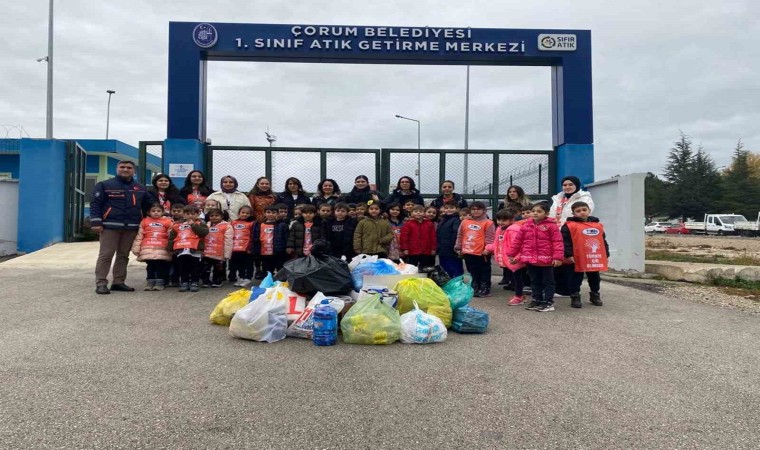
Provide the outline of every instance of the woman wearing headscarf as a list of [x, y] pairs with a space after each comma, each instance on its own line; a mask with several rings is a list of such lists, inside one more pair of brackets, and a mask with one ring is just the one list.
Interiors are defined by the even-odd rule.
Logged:
[[561, 185], [562, 191], [552, 197], [552, 205], [549, 213], [549, 217], [554, 218], [560, 227], [566, 222], [567, 218], [572, 217], [572, 211], [571, 207], [573, 203], [580, 201], [587, 203], [592, 213], [594, 208], [594, 203], [590, 193], [581, 189], [581, 183], [578, 177], [572, 176], [566, 176], [561, 181]]
[[257, 179], [255, 185], [247, 195], [254, 213], [254, 217], [257, 222], [262, 223], [264, 222], [264, 211], [267, 206], [274, 205], [277, 201], [277, 196], [272, 190], [270, 181], [267, 177], [263, 176]]
[[430, 205], [440, 210], [445, 204], [451, 203], [456, 204], [459, 209], [467, 207], [468, 205], [467, 201], [459, 194], [454, 192], [455, 185], [453, 181], [449, 180], [445, 180], [441, 185], [441, 194], [432, 201]]
[[311, 202], [318, 210], [321, 204], [328, 204], [333, 207], [340, 201], [341, 197], [340, 188], [335, 180], [327, 178], [321, 181], [318, 185], [316, 194], [312, 198]]
[[221, 178], [220, 184], [221, 190], [213, 193], [208, 196], [207, 200], [216, 200], [220, 204], [223, 211], [227, 213], [229, 217], [229, 221], [237, 220], [239, 209], [243, 206], [251, 206], [247, 195], [237, 190], [238, 186], [237, 180], [229, 174]]
[[[172, 204], [185, 203], [178, 188], [173, 183], [170, 177], [164, 174], [156, 174], [152, 180], [152, 186], [147, 188], [147, 192], [152, 198], [152, 203], [158, 203], [163, 207], [165, 216], [171, 216], [171, 208]], [[145, 215], [147, 218], [147, 211]]]
[[343, 203], [351, 203], [355, 204], [360, 203], [365, 203], [371, 200], [378, 201], [382, 201], [384, 197], [379, 191], [372, 189], [367, 176], [363, 175], [360, 175], [355, 178], [355, 184], [351, 191], [343, 196]]
[[291, 177], [286, 180], [285, 189], [283, 192], [277, 195], [277, 203], [282, 203], [288, 206], [288, 219], [292, 219], [295, 205], [307, 204], [311, 204], [311, 203], [305, 192], [299, 179], [294, 177]]
[[393, 203], [397, 203], [402, 206], [410, 200], [419, 205], [424, 205], [424, 201], [420, 193], [416, 188], [414, 180], [410, 177], [406, 176], [402, 176], [398, 181], [395, 190], [383, 201], [387, 204]]
[[207, 184], [204, 173], [198, 170], [193, 170], [186, 177], [184, 185], [180, 191], [180, 195], [184, 199], [186, 204], [195, 206], [202, 210], [206, 199], [213, 191]]
[[[586, 202], [592, 212], [594, 208], [594, 204], [591, 195], [588, 191], [581, 190], [581, 183], [578, 177], [572, 176], [567, 176], [561, 179], [561, 185], [562, 191], [552, 198], [552, 204], [549, 213], [549, 217], [554, 218], [557, 222], [560, 228], [572, 214], [572, 204], [579, 201]], [[570, 282], [575, 266], [566, 264], [555, 268], [554, 271], [556, 287], [555, 290], [557, 296], [570, 296]]]

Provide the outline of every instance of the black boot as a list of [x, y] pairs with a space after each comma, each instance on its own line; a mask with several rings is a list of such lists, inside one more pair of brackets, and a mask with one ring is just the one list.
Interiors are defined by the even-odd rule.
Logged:
[[482, 297], [481, 292], [481, 288], [482, 290], [481, 284], [478, 282], [473, 281], [472, 286], [472, 287], [474, 291], [474, 297]]
[[582, 308], [581, 298], [580, 297], [580, 293], [572, 293], [574, 294], [570, 294], [571, 302], [571, 307], [574, 308]]
[[603, 304], [602, 299], [601, 301], [600, 293], [596, 292], [598, 293], [591, 292], [590, 295], [590, 301], [593, 305], [598, 306], [602, 306]]
[[507, 278], [507, 270], [509, 269], [503, 268], [503, 272], [502, 279], [496, 284], [501, 285], [506, 285], [510, 282], [509, 281]]

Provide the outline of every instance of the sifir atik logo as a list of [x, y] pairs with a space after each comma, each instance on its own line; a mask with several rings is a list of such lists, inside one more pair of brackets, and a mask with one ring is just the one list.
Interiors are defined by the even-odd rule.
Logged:
[[201, 23], [196, 26], [193, 30], [193, 39], [196, 44], [197, 45], [202, 48], [208, 48], [213, 47], [216, 43], [218, 39], [218, 35], [217, 31], [213, 25], [206, 23]]

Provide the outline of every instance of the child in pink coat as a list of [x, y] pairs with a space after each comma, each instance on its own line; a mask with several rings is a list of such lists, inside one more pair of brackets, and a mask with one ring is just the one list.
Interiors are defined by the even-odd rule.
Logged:
[[554, 311], [553, 301], [555, 286], [553, 268], [562, 265], [564, 254], [563, 240], [555, 219], [548, 218], [549, 206], [544, 203], [539, 203], [534, 206], [532, 211], [533, 217], [524, 223], [511, 244], [508, 254], [510, 263], [516, 264], [518, 260], [527, 264], [527, 269], [530, 276], [533, 301], [526, 309], [542, 312]]
[[524, 283], [525, 264], [519, 261], [514, 264], [509, 261], [508, 253], [512, 243], [522, 227], [522, 224], [514, 222], [515, 212], [510, 209], [503, 209], [497, 212], [496, 217], [497, 226], [494, 242], [488, 245], [487, 250], [492, 253], [497, 264], [501, 267], [505, 269], [507, 280], [511, 280], [511, 284], [514, 288], [515, 295], [509, 300], [508, 305], [513, 306], [522, 304], [524, 299], [523, 293]]

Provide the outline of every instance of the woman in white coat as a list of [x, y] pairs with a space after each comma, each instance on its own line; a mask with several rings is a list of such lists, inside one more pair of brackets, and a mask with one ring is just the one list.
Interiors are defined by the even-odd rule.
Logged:
[[234, 177], [227, 175], [222, 178], [220, 183], [221, 191], [214, 192], [207, 197], [207, 200], [216, 200], [221, 205], [221, 209], [228, 214], [229, 221], [237, 220], [239, 209], [243, 206], [251, 206], [247, 195], [237, 190], [238, 186], [238, 182]]
[[[561, 181], [562, 191], [553, 197], [549, 215], [557, 221], [560, 228], [572, 214], [572, 204], [581, 201], [587, 203], [592, 213], [595, 206], [591, 196], [588, 191], [581, 190], [581, 183], [578, 177], [572, 176], [566, 176]], [[571, 264], [567, 264], [554, 268], [555, 284], [555, 296], [569, 296], [570, 292], [570, 280], [575, 267]]]
[[571, 207], [573, 203], [580, 201], [587, 203], [592, 213], [594, 209], [594, 203], [592, 198], [590, 192], [581, 190], [581, 183], [578, 177], [572, 176], [566, 176], [561, 180], [562, 191], [552, 197], [552, 203], [549, 216], [555, 219], [560, 227], [565, 223], [568, 218], [572, 216], [572, 211]]

